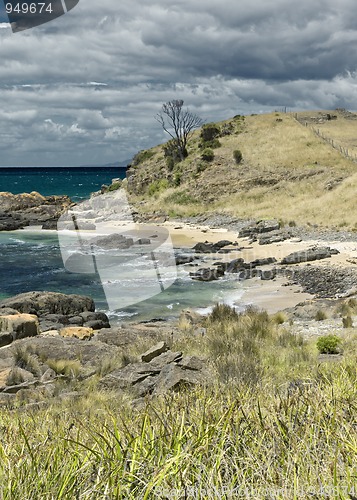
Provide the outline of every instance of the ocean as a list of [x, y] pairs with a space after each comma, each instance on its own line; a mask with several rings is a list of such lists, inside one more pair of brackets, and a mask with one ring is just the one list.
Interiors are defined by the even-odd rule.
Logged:
[[80, 201], [89, 197], [91, 192], [99, 191], [102, 184], [110, 184], [113, 178], [125, 178], [125, 168], [112, 167], [108, 168], [82, 167], [58, 167], [54, 168], [34, 167], [18, 168], [4, 167], [0, 167], [0, 191], [7, 191], [17, 194], [25, 192], [39, 191], [43, 196], [58, 195], [67, 195], [76, 202]]
[[[187, 272], [182, 266], [178, 266], [178, 276], [173, 285], [156, 296], [122, 309], [110, 310], [98, 274], [78, 274], [67, 271], [63, 263], [56, 231], [43, 231], [26, 228], [22, 230], [9, 232], [0, 232], [0, 300], [27, 291], [42, 290], [85, 295], [92, 297], [98, 310], [106, 312], [109, 316], [112, 324], [133, 320], [150, 320], [154, 318], [166, 319], [178, 316], [182, 309], [192, 308], [206, 313], [217, 302], [236, 303], [244, 292], [234, 277], [209, 283], [192, 281]], [[111, 179], [125, 176], [125, 171], [117, 169], [80, 168], [0, 168], [0, 191], [9, 191], [15, 193], [37, 191], [44, 195], [67, 194], [75, 201], [80, 201], [90, 197], [90, 193], [99, 189], [101, 185], [110, 183]]]

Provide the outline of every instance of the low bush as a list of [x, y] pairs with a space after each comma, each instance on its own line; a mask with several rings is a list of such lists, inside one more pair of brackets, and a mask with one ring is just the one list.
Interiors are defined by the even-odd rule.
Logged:
[[197, 198], [194, 197], [189, 194], [185, 191], [177, 191], [173, 193], [164, 198], [166, 203], [171, 203], [180, 205], [184, 205], [193, 204], [197, 203]]
[[342, 339], [335, 335], [330, 334], [332, 335], [328, 335], [320, 337], [316, 343], [316, 345], [318, 349], [321, 354], [336, 354], [340, 353], [340, 345], [342, 341]]
[[202, 152], [201, 157], [201, 159], [208, 162], [213, 161], [214, 157], [214, 153], [212, 149], [208, 148], [207, 148]]
[[201, 173], [202, 171], [206, 170], [207, 166], [207, 163], [203, 162], [199, 162], [196, 166], [196, 171], [197, 173]]
[[152, 158], [155, 154], [156, 153], [150, 150], [141, 150], [143, 151], [139, 151], [133, 158], [131, 164], [133, 167], [137, 166], [145, 161], [150, 160], [148, 159]]
[[322, 321], [326, 319], [327, 319], [327, 315], [326, 314], [323, 310], [319, 309], [316, 313], [315, 316], [315, 320], [318, 321]]
[[242, 154], [240, 150], [234, 150], [233, 155], [234, 159], [236, 163], [236, 164], [240, 164], [243, 158]]
[[153, 196], [159, 194], [159, 193], [168, 189], [169, 185], [169, 184], [167, 179], [161, 179], [159, 180], [154, 181], [149, 185], [148, 190], [148, 192], [149, 196]]
[[199, 148], [201, 149], [210, 148], [215, 149], [221, 147], [221, 142], [216, 138], [209, 141], [204, 141], [199, 144]]
[[[172, 139], [167, 142], [167, 143], [163, 145], [164, 156], [167, 158], [167, 157], [171, 157], [176, 164], [182, 160], [179, 147], [177, 140], [173, 139]], [[188, 155], [188, 151], [185, 149], [182, 153], [182, 154], [185, 159]]]
[[221, 130], [219, 126], [214, 123], [211, 123], [207, 124], [202, 127], [200, 136], [203, 142], [208, 142], [213, 140], [219, 137], [221, 132]]
[[178, 171], [176, 172], [175, 173], [173, 179], [173, 184], [176, 188], [177, 187], [181, 184], [182, 177], [182, 173]]
[[351, 316], [349, 315], [347, 316], [342, 318], [343, 327], [346, 328], [352, 328], [353, 326], [353, 321]]
[[170, 172], [174, 169], [175, 165], [175, 161], [173, 157], [169, 156], [167, 157], [166, 158], [166, 165], [169, 172]]
[[117, 190], [121, 188], [122, 182], [120, 181], [116, 181], [118, 182], [115, 182], [108, 187], [108, 192], [116, 191]]

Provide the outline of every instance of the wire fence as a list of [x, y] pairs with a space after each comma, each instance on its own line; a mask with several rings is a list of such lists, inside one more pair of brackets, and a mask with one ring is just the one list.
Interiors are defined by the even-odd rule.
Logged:
[[319, 138], [323, 141], [328, 144], [336, 150], [347, 159], [357, 163], [357, 153], [351, 152], [348, 148], [341, 145], [336, 140], [331, 138], [327, 136], [318, 128], [311, 125], [306, 121], [303, 122], [298, 119], [296, 113], [292, 114], [292, 116], [300, 125], [305, 127], [309, 127], [312, 132]]

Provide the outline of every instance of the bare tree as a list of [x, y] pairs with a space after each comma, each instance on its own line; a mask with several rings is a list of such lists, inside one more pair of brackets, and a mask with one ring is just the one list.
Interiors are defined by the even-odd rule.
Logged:
[[164, 131], [169, 134], [177, 146], [177, 152], [181, 161], [187, 156], [187, 152], [186, 148], [189, 137], [193, 130], [201, 126], [203, 122], [200, 117], [190, 112], [188, 109], [184, 110], [183, 108], [184, 100], [173, 100], [163, 104], [161, 112], [157, 114], [156, 119], [161, 125]]

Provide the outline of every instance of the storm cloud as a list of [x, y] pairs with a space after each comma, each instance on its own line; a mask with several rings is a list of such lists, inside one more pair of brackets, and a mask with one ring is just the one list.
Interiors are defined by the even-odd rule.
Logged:
[[356, 110], [357, 84], [357, 14], [353, 1], [303, 0], [294, 5], [287, 0], [213, 1], [189, 0], [166, 1], [108, 0], [82, 0], [71, 12], [49, 23], [14, 35], [8, 26], [4, 11], [0, 16], [0, 148], [2, 165], [76, 165], [88, 163], [102, 163], [129, 158], [137, 151], [164, 141], [165, 137], [154, 117], [162, 103], [174, 98], [180, 98], [206, 121], [223, 119], [237, 114], [258, 113], [286, 107], [292, 110], [344, 107]]

